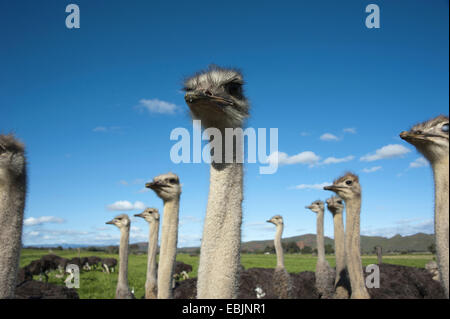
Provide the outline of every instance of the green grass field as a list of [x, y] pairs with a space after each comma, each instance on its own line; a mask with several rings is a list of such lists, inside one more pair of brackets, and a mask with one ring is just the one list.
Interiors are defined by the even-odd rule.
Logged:
[[[99, 270], [92, 271], [82, 271], [80, 277], [80, 287], [78, 291], [80, 298], [86, 299], [105, 298], [114, 298], [117, 281], [117, 271], [109, 275]], [[130, 288], [134, 288], [135, 296], [140, 299], [144, 294], [144, 288], [146, 273], [147, 255], [129, 255], [129, 271], [128, 276]], [[294, 273], [305, 271], [314, 271], [317, 257], [310, 255], [291, 255], [289, 254], [285, 256], [285, 265], [288, 271]], [[384, 256], [382, 262], [393, 264], [423, 268], [428, 261], [432, 260], [433, 255], [406, 255]], [[246, 269], [255, 267], [268, 268], [275, 268], [276, 264], [276, 255], [250, 254], [243, 254], [241, 257], [241, 263]], [[20, 264], [21, 267], [28, 265], [33, 260], [38, 259], [43, 255], [48, 254], [48, 250], [41, 250], [23, 249]], [[196, 278], [199, 258], [191, 256], [187, 254], [177, 254], [177, 260], [192, 265], [193, 270], [188, 276]], [[100, 252], [91, 252], [81, 252], [81, 257], [93, 256], [118, 258], [118, 256]], [[61, 251], [54, 251], [53, 253], [62, 257], [68, 258], [77, 257], [77, 252], [73, 250], [65, 250]], [[366, 256], [362, 256], [363, 264], [366, 265], [376, 263], [376, 256], [370, 255]], [[63, 279], [59, 279], [55, 277], [56, 272], [51, 272], [49, 276], [49, 282], [63, 284]], [[333, 256], [326, 256], [331, 266], [335, 267], [335, 260]]]

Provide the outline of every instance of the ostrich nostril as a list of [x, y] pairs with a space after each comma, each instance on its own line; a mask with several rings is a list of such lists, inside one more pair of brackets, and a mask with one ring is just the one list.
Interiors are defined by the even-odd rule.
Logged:
[[205, 90], [204, 94], [208, 96], [212, 96], [212, 94], [209, 90]]

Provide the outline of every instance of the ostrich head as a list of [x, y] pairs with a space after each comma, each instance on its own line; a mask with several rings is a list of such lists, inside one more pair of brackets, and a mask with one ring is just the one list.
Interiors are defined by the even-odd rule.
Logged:
[[327, 206], [327, 208], [331, 211], [333, 215], [336, 214], [342, 213], [344, 208], [344, 204], [342, 199], [341, 198], [337, 196], [334, 196], [326, 200]]
[[106, 224], [111, 224], [116, 226], [120, 229], [130, 227], [130, 223], [131, 223], [129, 218], [128, 215], [124, 214], [122, 214], [117, 216], [110, 221], [106, 222]]
[[316, 213], [323, 212], [324, 210], [324, 202], [320, 200], [317, 200], [313, 202], [312, 201], [311, 205], [304, 207], [308, 209]]
[[423, 123], [415, 125], [411, 130], [402, 132], [400, 133], [400, 137], [409, 143], [415, 146], [419, 152], [423, 154], [430, 162], [434, 162], [445, 156], [449, 157], [449, 117], [441, 115]]
[[164, 201], [168, 201], [178, 199], [181, 193], [181, 186], [179, 181], [179, 177], [173, 173], [164, 174], [154, 177], [153, 182], [146, 183], [145, 187], [152, 189], [157, 195], [159, 197]]
[[158, 221], [160, 217], [158, 209], [154, 208], [146, 208], [142, 213], [133, 215], [136, 217], [140, 217], [145, 219], [148, 223], [152, 223]]
[[334, 192], [344, 200], [350, 200], [356, 198], [361, 198], [361, 187], [359, 183], [359, 179], [358, 176], [352, 173], [347, 173], [333, 182], [333, 185], [324, 187], [324, 190], [329, 190]]
[[243, 92], [243, 77], [241, 73], [234, 69], [228, 69], [215, 66], [210, 66], [207, 70], [202, 71], [184, 81], [185, 100], [190, 109], [192, 118], [201, 120], [204, 128], [214, 127], [220, 129], [242, 127], [249, 114], [249, 104]]
[[283, 225], [283, 220], [282, 216], [278, 215], [276, 215], [271, 218], [272, 219], [267, 220], [267, 222], [271, 223], [277, 226], [279, 225]]
[[9, 181], [18, 179], [19, 178], [24, 178], [26, 161], [24, 151], [24, 145], [20, 142], [12, 135], [8, 134], [9, 135], [0, 135], [0, 186]]

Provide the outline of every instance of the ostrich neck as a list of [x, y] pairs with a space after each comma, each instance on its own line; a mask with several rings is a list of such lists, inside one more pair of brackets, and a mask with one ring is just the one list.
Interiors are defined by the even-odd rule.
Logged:
[[173, 271], [176, 258], [176, 254], [178, 234], [179, 204], [179, 197], [176, 199], [164, 202], [164, 208], [162, 228], [162, 233], [159, 262], [158, 273], [158, 299], [173, 299], [172, 289]]
[[324, 210], [320, 210], [317, 214], [317, 236], [316, 240], [317, 242], [318, 260], [321, 261], [325, 261], [325, 257], [324, 236]]
[[347, 219], [345, 241], [345, 250], [346, 262], [348, 269], [352, 291], [351, 299], [366, 299], [370, 298], [365, 286], [361, 261], [360, 248], [360, 221], [361, 201], [361, 197], [355, 197], [346, 201], [347, 211]]
[[148, 253], [147, 275], [146, 280], [146, 299], [153, 299], [157, 297], [155, 294], [157, 285], [157, 281], [156, 260], [158, 240], [159, 230], [159, 220], [155, 220], [149, 224], [149, 230]]
[[333, 212], [334, 232], [335, 251], [336, 263], [336, 277], [335, 281], [336, 285], [339, 282], [340, 276], [342, 272], [345, 268], [345, 238], [344, 233], [343, 218], [342, 211], [334, 213]]
[[448, 156], [438, 162], [432, 164], [434, 174], [435, 188], [435, 228], [437, 260], [441, 277], [441, 281], [445, 290], [447, 297], [449, 297], [449, 156]]
[[14, 182], [8, 181], [5, 183], [1, 182], [0, 187], [0, 299], [7, 298], [13, 298], [15, 291], [17, 271], [19, 266], [23, 217], [26, 190], [25, 187], [26, 183], [25, 180], [15, 187]]
[[276, 229], [276, 233], [274, 241], [275, 251], [276, 249], [277, 261], [277, 268], [284, 268], [284, 255], [281, 240], [284, 226], [282, 225], [277, 225]]
[[229, 163], [227, 164], [212, 164], [210, 172], [210, 185], [206, 216], [204, 226], [198, 275], [198, 298], [237, 298], [238, 284], [238, 269], [240, 262], [241, 229], [242, 215], [243, 185], [243, 163]]
[[118, 289], [128, 289], [128, 280], [127, 276], [128, 270], [128, 254], [129, 238], [130, 226], [120, 228], [121, 234], [119, 252], [119, 259], [120, 265], [119, 263], [118, 285]]

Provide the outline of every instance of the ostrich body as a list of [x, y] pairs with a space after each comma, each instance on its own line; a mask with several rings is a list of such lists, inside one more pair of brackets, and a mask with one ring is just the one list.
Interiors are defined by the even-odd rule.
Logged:
[[277, 215], [266, 221], [276, 225], [276, 233], [275, 237], [274, 242], [277, 258], [277, 265], [274, 272], [273, 279], [274, 289], [279, 299], [292, 299], [292, 280], [289, 274], [286, 270], [284, 264], [284, 256], [281, 241], [284, 225], [283, 219], [281, 215]]
[[441, 282], [449, 298], [449, 117], [441, 115], [426, 122], [416, 125], [409, 131], [405, 131], [400, 134], [400, 137], [416, 147], [416, 148], [430, 163], [433, 171], [435, 188], [435, 230], [437, 261], [439, 268]]
[[13, 298], [15, 292], [16, 278], [19, 266], [21, 246], [22, 228], [27, 186], [26, 161], [24, 151], [24, 145], [17, 140], [11, 135], [0, 135], [0, 299], [9, 298]]
[[334, 271], [333, 271], [325, 257], [324, 232], [324, 203], [319, 200], [318, 201], [314, 201], [311, 205], [306, 207], [312, 211], [317, 214], [317, 244], [318, 258], [316, 266], [316, 286], [318, 291], [322, 298], [331, 298], [333, 294], [335, 277]]
[[130, 290], [128, 284], [128, 258], [129, 238], [130, 226], [131, 222], [127, 214], [124, 214], [117, 216], [112, 220], [105, 224], [111, 224], [117, 226], [120, 230], [121, 233], [119, 251], [119, 269], [118, 280], [115, 298], [118, 299], [134, 299], [134, 295]]
[[334, 196], [326, 200], [328, 210], [330, 211], [333, 216], [334, 228], [334, 239], [335, 247], [336, 267], [335, 286], [334, 299], [347, 299], [349, 296], [349, 292], [347, 280], [347, 270], [345, 262], [345, 237], [343, 221], [343, 211], [344, 207], [342, 199], [336, 196]]
[[346, 205], [346, 222], [345, 245], [345, 258], [350, 280], [352, 293], [351, 294], [351, 299], [369, 299], [370, 297], [365, 285], [361, 261], [360, 246], [360, 223], [361, 201], [361, 188], [358, 176], [351, 173], [348, 173], [334, 181], [333, 185], [324, 187], [325, 190], [329, 190], [334, 192], [344, 200]]
[[179, 205], [181, 190], [178, 176], [172, 173], [168, 173], [162, 175], [156, 176], [151, 183], [147, 183], [146, 187], [151, 189], [164, 201], [164, 207], [162, 229], [159, 261], [157, 279], [157, 295], [158, 299], [172, 299], [173, 295], [172, 286], [174, 266], [176, 258], [176, 254], [178, 235], [179, 209]]
[[117, 260], [114, 258], [103, 258], [101, 261], [102, 268], [109, 274], [112, 272], [114, 272], [114, 266], [115, 268], [117, 264]]
[[238, 294], [241, 235], [243, 191], [243, 161], [237, 160], [237, 151], [242, 151], [241, 140], [237, 138], [232, 148], [227, 154], [225, 133], [226, 128], [242, 128], [245, 120], [248, 116], [249, 104], [243, 93], [243, 78], [241, 73], [235, 70], [211, 66], [208, 70], [200, 72], [185, 81], [185, 100], [190, 109], [192, 118], [201, 120], [203, 127], [221, 133], [222, 141], [216, 136], [210, 141], [212, 145], [220, 141], [222, 148], [214, 147], [210, 171], [210, 186], [202, 239], [198, 275], [198, 298], [206, 298], [227, 299], [236, 298]]
[[155, 208], [146, 208], [142, 213], [134, 215], [137, 217], [140, 217], [145, 219], [149, 224], [148, 256], [147, 271], [145, 287], [145, 299], [157, 299], [157, 266], [156, 259], [158, 244], [159, 228], [160, 218], [158, 210]]

